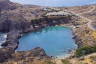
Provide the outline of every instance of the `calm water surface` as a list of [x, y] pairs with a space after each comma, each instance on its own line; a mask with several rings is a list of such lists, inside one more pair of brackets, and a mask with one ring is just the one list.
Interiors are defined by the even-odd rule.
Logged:
[[68, 6], [78, 6], [92, 4], [96, 4], [96, 0], [11, 0], [11, 1], [24, 4], [30, 4], [35, 5], [46, 6], [50, 6], [53, 7], [51, 6], [55, 7], [53, 6], [57, 7]]
[[61, 55], [66, 56], [67, 55], [69, 50], [76, 49], [77, 47], [77, 45], [76, 45], [74, 40], [71, 38], [73, 37], [71, 29], [69, 28], [58, 26], [56, 27], [48, 27], [44, 29], [40, 32], [33, 32], [35, 33], [32, 32], [23, 36], [24, 37], [20, 38], [19, 43], [20, 41], [19, 48], [18, 47], [17, 51], [23, 51], [30, 50], [36, 47], [40, 47], [44, 49], [49, 56], [56, 56], [54, 57], [63, 56]]

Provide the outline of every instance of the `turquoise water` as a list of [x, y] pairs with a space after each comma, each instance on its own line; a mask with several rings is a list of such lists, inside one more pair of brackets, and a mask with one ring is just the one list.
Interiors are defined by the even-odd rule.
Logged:
[[61, 55], [66, 56], [67, 55], [69, 50], [76, 49], [77, 47], [77, 45], [76, 45], [74, 40], [71, 38], [73, 37], [71, 29], [69, 28], [58, 26], [54, 27], [48, 27], [43, 29], [42, 31], [38, 32], [32, 32], [27, 34], [20, 38], [19, 42], [20, 42], [19, 46], [17, 50], [18, 51], [23, 51], [30, 50], [36, 47], [40, 47], [44, 49], [46, 51], [47, 55], [56, 57], [59, 56], [63, 56]]
[[53, 6], [57, 7], [68, 6], [78, 6], [92, 4], [96, 4], [96, 0], [11, 0], [11, 1], [24, 4], [30, 4], [34, 5], [47, 6]]

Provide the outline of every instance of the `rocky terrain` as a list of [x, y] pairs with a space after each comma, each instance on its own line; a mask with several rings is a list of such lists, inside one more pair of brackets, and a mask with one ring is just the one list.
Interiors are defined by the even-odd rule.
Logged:
[[[40, 47], [37, 47], [29, 51], [21, 51], [20, 52], [19, 51], [14, 53], [14, 54], [10, 55], [9, 54], [12, 54], [7, 51], [3, 49], [3, 51], [2, 52], [0, 52], [0, 55], [1, 55], [1, 53], [3, 53], [4, 51], [6, 52], [5, 55], [0, 56], [0, 58], [2, 58], [2, 60], [0, 60], [1, 63], [0, 64], [37, 64], [38, 63], [38, 64], [42, 64], [44, 63], [47, 64], [47, 62], [51, 62], [51, 58], [46, 55], [45, 51], [41, 48]], [[8, 60], [7, 57], [9, 58]], [[12, 52], [12, 49], [11, 52]], [[6, 61], [5, 58], [6, 58]], [[6, 56], [8, 56], [6, 57]], [[6, 54], [7, 53], [7, 54]]]
[[21, 7], [21, 5], [16, 3], [11, 2], [8, 0], [0, 0], [0, 10], [6, 10], [11, 9], [11, 10], [15, 9], [19, 7]]
[[[80, 17], [84, 19], [80, 21], [86, 21], [87, 23], [85, 25], [79, 26], [79, 28], [76, 29], [76, 33], [75, 34], [80, 35], [78, 37], [80, 39], [80, 41], [82, 41], [82, 43], [84, 43], [84, 46], [85, 44], [90, 46], [91, 45], [92, 46], [92, 45], [95, 45], [96, 43], [95, 42], [96, 42], [96, 39], [94, 38], [95, 34], [93, 35], [93, 33], [95, 33], [95, 31], [96, 29], [95, 29], [96, 28], [96, 24], [95, 23], [96, 23], [95, 19], [96, 20], [96, 15], [95, 14], [96, 13], [96, 5], [95, 4], [94, 5], [86, 5], [86, 6], [76, 6], [76, 7], [62, 8], [72, 12], [71, 11], [74, 12], [75, 14], [78, 14]], [[82, 30], [80, 30], [81, 28]], [[82, 27], [83, 27], [83, 28]], [[80, 31], [79, 30], [80, 30]], [[78, 31], [79, 31], [79, 32]], [[83, 41], [82, 40], [83, 40]]]
[[96, 4], [93, 5], [80, 6], [76, 7], [67, 8], [68, 10], [73, 11], [78, 14], [92, 20], [93, 24], [96, 22], [95, 18], [96, 20]]
[[[85, 19], [85, 17], [91, 20], [92, 20], [92, 26], [96, 27], [95, 24], [96, 14], [95, 16], [96, 9], [96, 5], [90, 5], [78, 7], [60, 8], [50, 8], [37, 6], [29, 5], [23, 5], [15, 3], [13, 3], [8, 0], [0, 0], [0, 32], [4, 32], [7, 33], [7, 41], [4, 43], [2, 45], [3, 48], [0, 49], [0, 62], [3, 62], [0, 64], [46, 64], [51, 63], [51, 60], [48, 60], [53, 58], [48, 57], [45, 52], [42, 48], [38, 47], [29, 51], [15, 51], [18, 46], [19, 42], [18, 39], [26, 33], [32, 31], [30, 32], [34, 31], [39, 30], [45, 27], [50, 26], [61, 25], [68, 26], [72, 26], [74, 35], [74, 37], [73, 37], [76, 41], [79, 46], [79, 47], [88, 46], [92, 46], [96, 45], [96, 38], [95, 34], [96, 32], [89, 28], [87, 24], [89, 21]], [[49, 15], [49, 13], [53, 14], [55, 12], [59, 12], [57, 11], [61, 11], [59, 16], [53, 15]], [[63, 15], [62, 17], [61, 12], [64, 11], [66, 11], [62, 13], [66, 14], [67, 15]], [[67, 11], [64, 10], [69, 10]], [[3, 7], [4, 6], [6, 7]], [[91, 9], [93, 10], [90, 10]], [[88, 11], [89, 10], [91, 11]], [[73, 12], [75, 13], [72, 13]], [[80, 15], [77, 15], [78, 14]]]

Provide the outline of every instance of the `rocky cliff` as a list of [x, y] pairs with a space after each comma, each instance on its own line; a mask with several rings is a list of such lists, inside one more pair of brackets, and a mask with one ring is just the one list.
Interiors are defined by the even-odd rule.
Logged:
[[20, 15], [22, 14], [16, 13], [5, 11], [4, 13], [4, 10], [1, 14], [0, 21], [0, 31], [4, 32], [8, 32], [12, 30], [16, 30], [23, 31], [27, 30], [30, 26], [30, 23], [26, 21], [26, 19], [22, 17], [24, 16]]
[[22, 5], [19, 4], [10, 2], [9, 0], [0, 0], [0, 10], [6, 10], [11, 9], [11, 10], [15, 9], [20, 6]]

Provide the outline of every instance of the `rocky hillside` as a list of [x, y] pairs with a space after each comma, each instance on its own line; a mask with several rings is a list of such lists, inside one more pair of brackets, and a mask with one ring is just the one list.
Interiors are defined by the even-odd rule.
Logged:
[[95, 20], [96, 18], [96, 4], [92, 5], [81, 6], [73, 7], [65, 8], [71, 11], [74, 11], [76, 13], [86, 17], [90, 19]]
[[19, 4], [10, 2], [9, 0], [0, 0], [0, 10], [6, 10], [11, 9], [11, 10], [15, 9], [20, 6], [22, 5]]
[[[80, 36], [78, 38], [82, 41], [83, 40], [84, 45], [95, 45], [96, 44], [96, 30], [93, 30], [91, 27], [93, 27], [94, 29], [96, 29], [96, 4], [93, 5], [86, 5], [86, 6], [76, 6], [76, 7], [63, 8], [68, 10], [74, 12], [75, 14], [78, 14], [80, 16], [86, 19], [85, 20], [87, 19], [88, 21], [87, 21], [88, 23], [85, 26], [83, 25], [83, 26], [80, 26], [80, 28], [78, 28], [76, 33]], [[82, 29], [81, 31], [80, 29]], [[84, 21], [84, 20], [81, 20]], [[83, 28], [82, 27], [83, 27]], [[80, 30], [80, 31], [79, 30]], [[79, 32], [78, 32], [79, 31]]]

